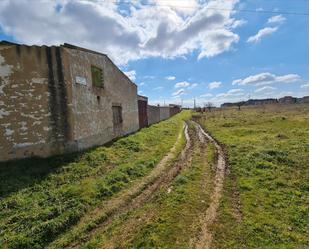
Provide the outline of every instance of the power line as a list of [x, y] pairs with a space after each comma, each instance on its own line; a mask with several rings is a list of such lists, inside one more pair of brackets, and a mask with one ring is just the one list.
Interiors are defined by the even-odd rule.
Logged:
[[[280, 15], [278, 14], [287, 15], [288, 15], [309, 16], [309, 13], [303, 12], [299, 12], [281, 11], [261, 10], [245, 9], [241, 9], [233, 8], [235, 9], [227, 8], [207, 7], [206, 8], [207, 10], [211, 10], [226, 11], [230, 12], [232, 11], [248, 13], [263, 14], [275, 14]], [[165, 4], [152, 4], [148, 3], [142, 4], [141, 2], [140, 6], [162, 7], [178, 8], [183, 9], [198, 9], [190, 6], [184, 6], [172, 4], [171, 5]], [[117, 5], [130, 5], [134, 6], [134, 3], [130, 2], [123, 1], [119, 2], [111, 0], [112, 1], [106, 0], [102, 2], [107, 2], [114, 3]]]

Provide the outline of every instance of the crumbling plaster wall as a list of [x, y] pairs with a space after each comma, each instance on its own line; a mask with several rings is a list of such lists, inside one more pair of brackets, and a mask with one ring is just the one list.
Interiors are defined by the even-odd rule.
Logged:
[[47, 156], [63, 152], [65, 146], [64, 142], [69, 136], [70, 131], [66, 121], [67, 114], [66, 110], [67, 94], [67, 90], [64, 84], [59, 84], [59, 77], [63, 77], [60, 48], [56, 48], [19, 45], [0, 46], [0, 161], [28, 157], [33, 155], [42, 156]]
[[[105, 143], [117, 137], [139, 130], [137, 91], [137, 86], [130, 81], [112, 62], [107, 56], [98, 53], [68, 48], [64, 46], [59, 47], [33, 46], [6, 44], [1, 44], [0, 49], [0, 161], [22, 158], [32, 156], [47, 156], [80, 150]], [[91, 71], [91, 65], [102, 68], [104, 77], [104, 88], [92, 87]], [[122, 106], [122, 119], [121, 128], [114, 129], [112, 105]], [[76, 84], [76, 76], [80, 77], [85, 79], [86, 85]]]

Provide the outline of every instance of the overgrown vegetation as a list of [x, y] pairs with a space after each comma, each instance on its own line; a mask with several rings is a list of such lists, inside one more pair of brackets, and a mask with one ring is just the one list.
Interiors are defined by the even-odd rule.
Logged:
[[1, 196], [0, 203], [0, 246], [6, 248], [43, 248], [59, 235], [64, 232], [77, 222], [85, 213], [93, 208], [103, 200], [110, 198], [125, 188], [129, 187], [134, 181], [147, 174], [154, 166], [172, 147], [183, 125], [182, 120], [189, 118], [190, 112], [183, 112], [168, 120], [144, 129], [132, 135], [120, 139], [109, 145], [96, 148], [83, 153], [55, 157], [47, 159], [30, 159], [0, 164], [0, 192]]
[[219, 211], [219, 217], [213, 228], [215, 239], [215, 248], [251, 248], [300, 248], [309, 248], [309, 155], [309, 106], [301, 105], [292, 106], [270, 106], [258, 108], [244, 108], [240, 111], [234, 109], [217, 111], [206, 115], [205, 119], [200, 119], [204, 126], [210, 133], [227, 147], [229, 158], [229, 173], [226, 178], [223, 199]]
[[[209, 200], [212, 189], [214, 171], [213, 167], [215, 150], [212, 144], [205, 148], [195, 144], [192, 165], [182, 171], [167, 188], [162, 188], [150, 202], [138, 209], [126, 214], [115, 220], [110, 228], [106, 231], [97, 233], [92, 240], [81, 248], [103, 248], [188, 248], [191, 241], [199, 232], [199, 226], [200, 216], [203, 215], [209, 204]], [[193, 128], [191, 127], [191, 133]]]
[[[122, 138], [107, 146], [103, 146], [83, 153], [45, 159], [31, 159], [3, 164], [0, 168], [0, 247], [9, 248], [43, 248], [49, 245], [58, 248], [76, 241], [80, 245], [87, 240], [83, 248], [189, 248], [200, 233], [202, 217], [208, 207], [213, 189], [215, 153], [215, 147], [209, 143], [206, 147], [193, 138], [194, 149], [192, 163], [186, 168], [170, 183], [162, 184], [161, 188], [155, 191], [150, 199], [133, 210], [129, 209], [112, 219], [107, 226], [97, 227], [86, 219], [87, 215], [106, 200], [119, 198], [145, 179], [156, 164], [171, 148], [174, 144], [183, 124], [182, 120], [189, 118], [190, 112], [184, 112], [171, 119], [152, 126], [130, 136]], [[223, 194], [216, 221], [210, 228], [214, 236], [212, 244], [215, 248], [237, 249], [242, 248], [309, 248], [309, 149], [309, 105], [278, 106], [244, 107], [240, 110], [234, 109], [216, 110], [203, 114], [194, 115], [194, 119], [199, 121], [216, 139], [225, 145], [227, 151], [229, 167], [225, 178]], [[177, 154], [183, 147], [184, 137], [176, 147]], [[191, 125], [190, 132], [194, 138], [194, 129]], [[98, 210], [98, 217], [105, 215]], [[166, 167], [172, 167], [172, 160]]]
[[213, 168], [214, 150], [212, 145], [205, 150], [200, 150], [196, 148], [191, 166], [179, 174], [168, 190], [160, 194], [157, 200], [153, 201], [159, 203], [158, 208], [159, 212], [155, 219], [140, 230], [129, 244], [128, 248], [167, 248], [184, 249], [189, 248], [191, 244], [195, 242], [193, 239], [199, 236], [200, 222], [200, 217], [204, 215], [210, 203], [210, 196], [213, 189], [213, 182], [214, 172]]

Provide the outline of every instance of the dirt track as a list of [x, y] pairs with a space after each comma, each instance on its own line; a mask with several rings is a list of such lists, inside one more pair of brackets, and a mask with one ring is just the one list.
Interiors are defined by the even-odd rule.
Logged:
[[198, 136], [201, 142], [204, 142], [205, 139], [213, 143], [216, 149], [217, 158], [216, 167], [216, 172], [214, 182], [214, 189], [211, 198], [210, 204], [205, 213], [201, 218], [201, 231], [199, 237], [192, 239], [191, 246], [192, 248], [201, 249], [210, 249], [212, 241], [212, 234], [209, 228], [215, 220], [217, 216], [217, 212], [222, 194], [223, 184], [225, 175], [226, 165], [224, 153], [223, 148], [208, 134], [204, 131], [200, 125], [194, 122], [195, 125], [198, 131]]
[[[217, 156], [216, 172], [214, 182], [214, 189], [211, 195], [211, 202], [205, 214], [200, 219], [201, 233], [190, 241], [190, 248], [211, 248], [212, 235], [209, 227], [214, 221], [216, 217], [222, 190], [225, 170], [225, 163], [223, 151], [219, 144], [209, 135], [203, 130], [199, 124], [192, 122], [195, 128], [189, 131], [187, 124], [184, 124], [184, 132], [186, 143], [180, 154], [176, 155], [176, 148], [181, 138], [181, 133], [174, 146], [171, 150], [157, 165], [150, 173], [135, 184], [132, 187], [116, 197], [104, 202], [97, 208], [83, 218], [70, 233], [75, 235], [70, 237], [75, 241], [57, 242], [51, 244], [49, 248], [78, 248], [85, 243], [98, 234], [104, 233], [115, 219], [137, 208], [141, 207], [155, 196], [157, 191], [162, 188], [167, 188], [176, 176], [180, 173], [182, 169], [191, 165], [194, 145], [196, 143], [206, 146], [208, 142], [215, 144]], [[114, 248], [112, 240], [111, 243], [107, 243], [103, 248]], [[88, 224], [95, 223], [95, 225], [89, 229]], [[144, 219], [148, 219], [146, 218], [152, 214], [147, 214]]]
[[[55, 242], [50, 245], [49, 248], [59, 248], [59, 246], [69, 248], [77, 248], [89, 240], [94, 235], [98, 232], [102, 232], [108, 228], [108, 226], [113, 220], [121, 215], [141, 206], [152, 197], [155, 191], [164, 186], [167, 186], [178, 174], [182, 169], [191, 163], [192, 153], [192, 140], [189, 135], [188, 126], [185, 122], [184, 127], [184, 133], [186, 141], [186, 144], [179, 155], [175, 155], [176, 147], [180, 141], [181, 135], [183, 134], [179, 134], [177, 141], [171, 150], [156, 166], [151, 172], [151, 173], [139, 181], [128, 190], [116, 197], [108, 201], [103, 202], [100, 206], [84, 217], [71, 232], [75, 234], [73, 243], [68, 242], [62, 243]], [[98, 224], [89, 231], [86, 225], [94, 222]], [[86, 231], [87, 231], [87, 235], [82, 235]], [[170, 162], [174, 160], [176, 162]]]

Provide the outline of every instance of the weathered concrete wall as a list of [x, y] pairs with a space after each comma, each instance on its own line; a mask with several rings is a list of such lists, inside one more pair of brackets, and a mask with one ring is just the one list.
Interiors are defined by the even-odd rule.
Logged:
[[65, 146], [64, 142], [70, 137], [70, 128], [67, 122], [68, 113], [67, 112], [67, 87], [64, 83], [60, 48], [52, 47], [44, 47], [17, 45], [19, 46], [0, 44], [0, 161], [19, 158], [28, 157], [33, 155], [42, 156], [48, 156], [54, 154], [61, 153], [65, 150]]
[[[72, 120], [70, 121], [72, 125], [73, 135], [78, 150], [90, 147], [96, 145], [101, 145], [115, 138], [139, 130], [137, 94], [137, 86], [130, 81], [112, 62], [107, 56], [97, 53], [78, 50], [79, 49], [64, 48], [64, 64], [69, 76], [67, 80], [72, 87], [72, 104], [70, 107], [72, 114]], [[92, 86], [91, 67], [93, 65], [103, 70], [103, 88]], [[113, 125], [113, 117], [112, 106], [114, 105], [121, 106], [122, 110], [122, 117], [123, 121], [120, 128], [115, 129]], [[85, 79], [85, 85], [76, 83], [76, 76]]]
[[[83, 149], [103, 144], [115, 138], [135, 131], [139, 130], [137, 92], [137, 86], [130, 81], [111, 61], [106, 55], [81, 49], [75, 49], [64, 46], [58, 47], [47, 47], [29, 46], [4, 43], [0, 43], [0, 161], [15, 159], [32, 156], [40, 156], [44, 157]], [[104, 88], [92, 86], [91, 65], [99, 67], [103, 70]], [[120, 107], [122, 116], [119, 124], [114, 125], [113, 118], [113, 106]], [[77, 84], [76, 77], [84, 78], [85, 84]]]
[[171, 105], [169, 106], [170, 110], [170, 117], [174, 116], [175, 115], [180, 112], [180, 106], [175, 105]]
[[159, 107], [160, 111], [160, 121], [167, 119], [170, 117], [170, 108], [168, 107]]
[[[98, 145], [101, 145], [113, 139], [136, 131], [140, 128], [169, 118], [175, 112], [169, 107], [147, 106], [147, 97], [137, 96], [137, 86], [131, 82], [127, 76], [116, 67], [106, 55], [85, 49], [76, 47], [68, 44], [60, 47], [30, 46], [6, 43], [0, 43], [0, 161], [22, 158], [32, 156], [47, 156], [80, 150]], [[102, 69], [103, 87], [98, 87], [93, 85], [91, 66]]]
[[160, 108], [158, 106], [154, 106], [148, 105], [147, 109], [148, 115], [148, 125], [149, 125], [160, 122]]

